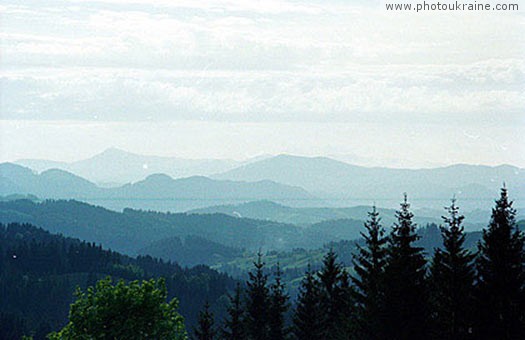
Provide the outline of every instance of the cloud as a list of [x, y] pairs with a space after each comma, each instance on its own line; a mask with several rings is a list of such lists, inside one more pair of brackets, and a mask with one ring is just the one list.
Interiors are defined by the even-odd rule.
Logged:
[[271, 1], [260, 3], [244, 1], [160, 1], [147, 7], [145, 1], [80, 1], [74, 5], [54, 6], [39, 2], [32, 6], [9, 3], [5, 8], [4, 33], [2, 37], [3, 66], [39, 65], [57, 66], [156, 67], [183, 69], [262, 69], [267, 70], [298, 69], [310, 71], [320, 67], [341, 71], [354, 64], [380, 65], [469, 63], [498, 58], [523, 58], [524, 37], [520, 33], [523, 27], [523, 18], [517, 14], [496, 15], [492, 14], [453, 15], [431, 14], [411, 15], [387, 12], [380, 6], [364, 6], [349, 2], [326, 1], [321, 4], [314, 2]]
[[[1, 120], [105, 122], [116, 121], [186, 122], [194, 120], [238, 124], [283, 124], [287, 123], [376, 124], [394, 128], [407, 123], [430, 125], [441, 131], [454, 125], [516, 127], [525, 125], [525, 38], [523, 34], [524, 18], [521, 13], [389, 13], [376, 1], [296, 1], [274, 0], [259, 2], [224, 0], [181, 1], [162, 0], [156, 1], [136, 0], [16, 1], [8, 0], [0, 7], [2, 13], [0, 97]], [[337, 147], [345, 144], [342, 138]]]
[[6, 90], [3, 103], [5, 119], [187, 120], [201, 119], [223, 121], [339, 121], [343, 122], [374, 121], [378, 122], [393, 121], [464, 122], [510, 124], [523, 123], [522, 109], [525, 105], [525, 92], [522, 85], [525, 78], [524, 63], [514, 60], [497, 60], [467, 65], [358, 67], [345, 73], [309, 73], [285, 71], [202, 71], [138, 70], [95, 68], [38, 69], [7, 72], [1, 80]]

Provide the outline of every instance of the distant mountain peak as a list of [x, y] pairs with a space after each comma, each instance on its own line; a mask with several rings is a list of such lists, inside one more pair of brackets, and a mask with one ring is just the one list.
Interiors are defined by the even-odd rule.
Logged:
[[49, 177], [63, 176], [64, 177], [72, 177], [84, 180], [83, 178], [72, 173], [61, 169], [53, 168], [44, 171], [40, 173], [40, 176]]
[[101, 153], [128, 153], [128, 152], [122, 149], [115, 147], [110, 147], [106, 149]]
[[273, 157], [267, 158], [268, 159], [293, 159], [328, 159], [330, 158], [319, 156], [304, 156], [289, 154], [283, 153], [285, 154], [279, 154]]
[[192, 176], [179, 179], [181, 181], [197, 181], [208, 182], [212, 182], [215, 181], [210, 178], [205, 176], [201, 176], [195, 175], [197, 176]]
[[250, 206], [265, 208], [269, 207], [274, 208], [288, 208], [288, 207], [282, 204], [269, 200], [259, 200], [255, 201], [252, 201], [240, 204], [242, 205], [240, 206], [252, 207]]
[[31, 171], [30, 169], [24, 166], [10, 162], [2, 162], [4, 163], [0, 163], [0, 169], [25, 169]]
[[3, 162], [5, 163], [0, 163], [0, 176], [8, 177], [10, 174], [17, 173], [22, 174], [26, 176], [30, 176], [35, 174], [35, 172], [31, 169], [27, 167], [18, 164], [7, 162]]
[[[324, 156], [303, 156], [288, 154], [281, 154], [266, 159], [262, 161], [288, 160], [290, 161], [313, 162], [311, 163], [318, 162], [322, 162], [326, 163], [339, 164], [349, 166], [354, 166], [352, 164]], [[256, 163], [251, 163], [254, 164]]]
[[174, 181], [174, 179], [168, 175], [161, 173], [155, 173], [157, 174], [152, 174], [148, 176], [143, 180], [140, 182], [144, 182], [153, 183], [151, 182], [158, 183], [170, 183]]
[[110, 147], [93, 156], [92, 158], [93, 158], [102, 156], [107, 157], [129, 156], [131, 155], [135, 156], [136, 154], [130, 152], [116, 147]]

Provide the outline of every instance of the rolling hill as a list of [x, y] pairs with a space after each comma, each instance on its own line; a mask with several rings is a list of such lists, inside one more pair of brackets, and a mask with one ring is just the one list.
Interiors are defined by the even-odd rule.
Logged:
[[[282, 250], [296, 248], [317, 248], [325, 243], [339, 239], [328, 232], [270, 221], [234, 217], [222, 214], [208, 214], [164, 213], [126, 209], [122, 213], [72, 200], [45, 201], [40, 203], [26, 200], [0, 202], [0, 222], [5, 223], [16, 222], [31, 223], [40, 226], [48, 231], [82, 239], [91, 242], [99, 243], [107, 247], [127, 254], [134, 255], [162, 240], [172, 238], [173, 244], [180, 241], [185, 242], [188, 237], [197, 237], [210, 241], [203, 249], [207, 247], [212, 251], [219, 248], [213, 242], [230, 248], [251, 250], [266, 249]], [[175, 237], [180, 239], [176, 242]]]
[[[320, 207], [292, 207], [266, 200], [264, 201], [255, 201], [238, 204], [221, 205], [189, 210], [188, 213], [206, 214], [215, 213], [220, 213], [233, 216], [275, 221], [285, 223], [289, 223], [301, 225], [314, 224], [330, 220], [346, 219], [364, 221], [367, 217], [367, 213], [371, 210], [371, 206], [359, 206], [342, 208]], [[420, 214], [416, 212], [415, 222], [421, 225], [429, 223], [440, 223], [442, 211], [432, 211], [430, 216]], [[378, 208], [384, 224], [389, 225], [393, 223], [394, 219], [395, 209]]]

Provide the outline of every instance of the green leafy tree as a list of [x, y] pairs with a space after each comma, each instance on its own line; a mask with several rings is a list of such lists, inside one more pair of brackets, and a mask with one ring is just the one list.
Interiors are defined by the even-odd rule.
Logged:
[[448, 215], [442, 217], [447, 227], [441, 227], [444, 248], [435, 251], [431, 266], [431, 290], [433, 317], [433, 336], [438, 339], [445, 339], [456, 340], [470, 338], [472, 330], [472, 323], [474, 279], [474, 272], [473, 263], [474, 255], [464, 248], [465, 235], [462, 223], [464, 216], [460, 215], [455, 199], [452, 199], [451, 205], [446, 208]]
[[249, 273], [249, 279], [247, 282], [246, 318], [247, 338], [255, 340], [265, 340], [270, 339], [269, 332], [269, 309], [270, 301], [268, 283], [267, 285], [268, 278], [264, 271], [265, 264], [262, 260], [262, 255], [259, 251], [257, 260], [254, 264], [255, 270]]
[[89, 287], [85, 293], [77, 289], [77, 299], [71, 306], [69, 317], [69, 323], [59, 332], [50, 334], [49, 339], [128, 339], [132, 340], [159, 339], [187, 339], [183, 317], [177, 313], [178, 303], [176, 299], [166, 303], [167, 293], [164, 280], [133, 281], [128, 284], [121, 280], [114, 285], [109, 277], [97, 282], [96, 287]]
[[214, 326], [214, 318], [213, 314], [210, 310], [210, 306], [208, 302], [206, 302], [203, 311], [199, 311], [199, 316], [197, 328], [195, 330], [195, 335], [196, 339], [201, 340], [213, 340], [216, 336], [216, 332]]
[[428, 305], [426, 277], [426, 261], [424, 257], [422, 248], [413, 245], [418, 238], [416, 231], [416, 225], [412, 222], [413, 214], [409, 211], [410, 205], [405, 194], [400, 210], [396, 212], [397, 221], [394, 226], [389, 239], [386, 272], [385, 307], [385, 328], [389, 339], [426, 339], [428, 335]]
[[230, 303], [227, 310], [228, 315], [224, 323], [224, 327], [222, 333], [224, 339], [229, 340], [240, 340], [245, 339], [244, 311], [242, 303], [242, 290], [239, 282], [237, 285], [234, 294], [229, 296]]
[[381, 226], [379, 214], [375, 206], [368, 214], [368, 219], [364, 224], [367, 233], [360, 232], [365, 242], [364, 246], [358, 246], [358, 251], [354, 257], [354, 270], [356, 275], [351, 278], [356, 288], [355, 292], [357, 325], [357, 333], [360, 339], [385, 339], [386, 335], [383, 327], [384, 323], [384, 312], [385, 308], [384, 301], [385, 283], [386, 245], [387, 239], [384, 228]]
[[285, 325], [285, 314], [287, 313], [289, 306], [289, 297], [285, 290], [285, 286], [281, 278], [282, 272], [278, 263], [276, 268], [274, 282], [270, 287], [270, 299], [269, 316], [270, 338], [273, 340], [283, 340], [287, 337], [288, 331]]
[[295, 312], [293, 319], [293, 326], [294, 334], [298, 340], [315, 340], [322, 339], [325, 331], [323, 328], [324, 324], [323, 321], [325, 317], [320, 307], [321, 294], [319, 282], [311, 270], [310, 265], [308, 265], [308, 269], [300, 285]]
[[479, 255], [477, 259], [478, 281], [478, 316], [479, 324], [477, 328], [479, 339], [514, 339], [523, 338], [525, 331], [525, 315], [524, 296], [525, 278], [524, 265], [525, 261], [524, 246], [524, 235], [517, 227], [515, 220], [516, 211], [509, 200], [506, 188], [502, 188], [500, 197], [496, 202], [488, 228], [483, 231], [483, 238], [479, 245]]

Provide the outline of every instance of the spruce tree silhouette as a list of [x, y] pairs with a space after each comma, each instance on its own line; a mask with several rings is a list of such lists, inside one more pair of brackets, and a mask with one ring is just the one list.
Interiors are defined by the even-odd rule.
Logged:
[[478, 282], [477, 289], [478, 324], [477, 331], [478, 338], [485, 339], [522, 339], [525, 335], [525, 317], [524, 294], [525, 278], [524, 265], [525, 261], [524, 246], [524, 235], [517, 227], [515, 219], [516, 212], [508, 198], [507, 188], [503, 187], [500, 196], [492, 210], [492, 216], [488, 228], [483, 231], [483, 237], [479, 245], [479, 255], [477, 259]]

